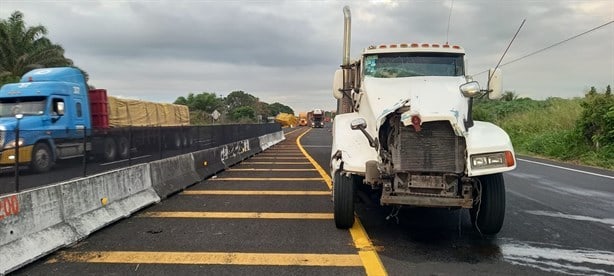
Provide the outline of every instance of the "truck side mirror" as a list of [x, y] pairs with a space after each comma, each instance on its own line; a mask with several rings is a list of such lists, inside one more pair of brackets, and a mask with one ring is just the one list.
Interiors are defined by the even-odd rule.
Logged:
[[459, 88], [463, 96], [471, 98], [480, 95], [481, 90], [478, 82], [476, 81], [471, 81], [460, 86]]
[[502, 76], [501, 69], [498, 68], [494, 70], [492, 69], [489, 70], [488, 95], [489, 99], [493, 100], [500, 99], [502, 96]]
[[367, 125], [366, 120], [363, 118], [357, 118], [352, 121], [351, 120], [351, 125], [350, 125], [352, 130], [363, 129], [365, 129]]
[[343, 93], [339, 90], [343, 88], [343, 69], [337, 69], [335, 72], [334, 76], [333, 85], [333, 94], [334, 98], [338, 99], [342, 99], [343, 97]]

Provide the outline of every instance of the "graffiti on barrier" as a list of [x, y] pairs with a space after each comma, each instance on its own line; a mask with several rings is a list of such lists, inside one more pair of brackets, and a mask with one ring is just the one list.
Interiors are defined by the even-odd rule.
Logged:
[[249, 140], [243, 140], [229, 145], [224, 145], [221, 151], [221, 155], [222, 163], [226, 164], [225, 163], [225, 161], [231, 158], [237, 157], [237, 156], [250, 150]]
[[3, 198], [0, 198], [0, 221], [8, 217], [13, 215], [17, 215], [19, 212], [19, 204], [18, 199], [16, 195], [11, 196]]

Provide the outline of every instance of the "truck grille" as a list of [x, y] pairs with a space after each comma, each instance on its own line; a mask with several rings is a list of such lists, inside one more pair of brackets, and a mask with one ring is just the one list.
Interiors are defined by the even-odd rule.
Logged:
[[466, 144], [464, 137], [457, 137], [448, 121], [423, 122], [421, 132], [416, 132], [412, 126], [401, 127], [398, 141], [392, 149], [392, 159], [395, 172], [407, 171], [412, 172], [450, 172], [459, 173], [464, 172]]
[[4, 146], [4, 143], [5, 135], [4, 131], [0, 131], [0, 152]]

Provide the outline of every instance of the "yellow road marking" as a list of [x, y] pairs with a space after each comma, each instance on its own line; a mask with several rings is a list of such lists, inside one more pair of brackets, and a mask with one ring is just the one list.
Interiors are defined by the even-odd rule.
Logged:
[[316, 171], [316, 169], [278, 169], [258, 168], [228, 168], [230, 169], [226, 169], [226, 171], [266, 171], [270, 172], [279, 171], [290, 171], [294, 172], [299, 171]]
[[255, 156], [251, 158], [252, 160], [261, 159], [290, 159], [290, 160], [294, 159], [298, 159], [298, 158], [302, 159], [305, 157], [303, 156]]
[[140, 217], [170, 218], [211, 218], [234, 219], [333, 219], [333, 213], [275, 213], [253, 212], [146, 212], [137, 216]]
[[[359, 251], [359, 255], [366, 271], [367, 275], [387, 275], [387, 273], [384, 266], [361, 223], [358, 217], [356, 216], [354, 225], [350, 230], [352, 238], [356, 247]], [[332, 189], [332, 180], [324, 170], [307, 152], [301, 145], [300, 140], [303, 136], [311, 130], [310, 128], [297, 137], [296, 143], [300, 149], [307, 158], [318, 171], [329, 187], [329, 189]]]
[[209, 179], [211, 181], [322, 181], [322, 179], [320, 178], [267, 178], [252, 178], [230, 177], [222, 177], [224, 178], [217, 177], [219, 178]]
[[262, 164], [271, 164], [286, 165], [303, 164], [311, 164], [308, 162], [252, 162], [246, 161], [248, 162], [241, 162], [241, 164], [257, 164], [255, 165]]
[[100, 263], [144, 264], [179, 264], [202, 265], [256, 265], [279, 266], [308, 266], [353, 267], [362, 265], [359, 255], [351, 254], [299, 254], [259, 253], [225, 252], [172, 252], [128, 251], [99, 251], [97, 252], [61, 252], [50, 259], [46, 263], [71, 262]]
[[328, 187], [328, 188], [332, 190], [332, 183], [331, 179], [326, 172], [307, 152], [302, 146], [300, 142], [301, 138], [312, 129], [309, 129], [297, 137], [296, 142], [297, 145], [303, 154], [316, 169], [318, 171], [322, 178], [326, 183]]
[[330, 196], [332, 192], [328, 191], [275, 191], [271, 190], [267, 191], [255, 191], [233, 190], [191, 190], [182, 192], [181, 195], [251, 195], [285, 195], [308, 196]]

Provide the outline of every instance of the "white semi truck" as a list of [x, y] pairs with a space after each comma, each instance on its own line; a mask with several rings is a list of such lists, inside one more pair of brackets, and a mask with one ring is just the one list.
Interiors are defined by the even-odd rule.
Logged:
[[334, 217], [337, 228], [350, 228], [354, 222], [354, 196], [357, 188], [364, 188], [376, 195], [381, 205], [389, 205], [398, 209], [402, 206], [469, 209], [474, 226], [482, 234], [497, 234], [502, 227], [505, 211], [505, 189], [502, 173], [516, 168], [515, 155], [509, 135], [495, 124], [472, 120], [472, 104], [475, 97], [486, 96], [491, 99], [501, 98], [501, 73], [499, 69], [490, 69], [487, 89], [482, 90], [477, 82], [467, 75], [464, 61], [465, 51], [457, 45], [426, 43], [405, 43], [368, 46], [358, 60], [350, 61], [351, 20], [349, 7], [344, 7], [345, 22], [342, 66], [334, 74], [333, 95], [338, 101], [338, 112], [333, 123], [333, 141], [331, 155], [331, 173], [333, 180]]

